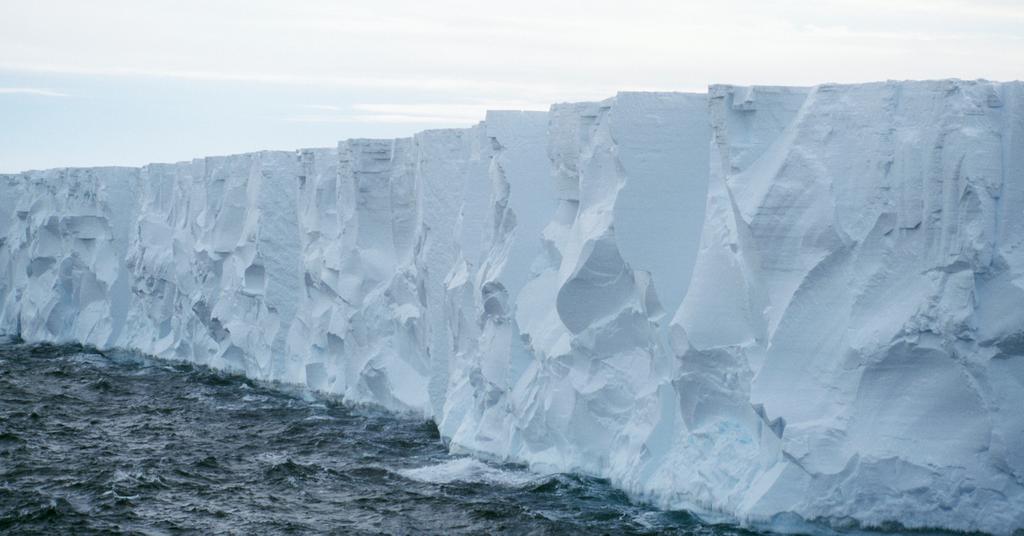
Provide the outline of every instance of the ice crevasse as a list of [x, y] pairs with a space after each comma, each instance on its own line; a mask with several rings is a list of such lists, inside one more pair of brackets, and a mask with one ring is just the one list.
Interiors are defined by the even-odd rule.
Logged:
[[706, 94], [623, 92], [605, 101], [553, 105], [548, 112], [493, 111], [471, 128], [432, 130], [395, 140], [345, 140], [334, 148], [263, 152], [131, 168], [55, 169], [0, 176], [0, 333], [33, 342], [76, 342], [204, 364], [264, 380], [286, 382], [434, 420], [452, 450], [552, 470], [594, 474], [653, 504], [780, 530], [808, 530], [807, 520], [841, 527], [898, 525], [1007, 533], [1024, 528], [1024, 84], [948, 80], [816, 86], [807, 88], [712, 86]]

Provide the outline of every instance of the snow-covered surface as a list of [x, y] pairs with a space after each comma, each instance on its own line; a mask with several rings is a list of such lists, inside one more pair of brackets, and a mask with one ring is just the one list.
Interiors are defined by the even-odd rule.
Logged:
[[[889, 523], [1008, 533], [1024, 524], [1024, 83], [935, 81], [790, 88], [713, 86], [708, 94], [623, 93], [601, 102], [554, 105], [549, 112], [492, 112], [471, 128], [427, 131], [399, 140], [343, 140], [337, 148], [246, 154], [132, 168], [61, 169], [0, 176], [0, 336], [117, 347], [234, 370], [258, 379], [283, 381], [435, 420], [453, 451], [528, 464], [541, 471], [578, 471], [605, 477], [635, 496], [657, 504], [784, 530], [806, 530], [799, 518], [849, 525]], [[479, 463], [462, 459], [409, 478], [501, 480]]]

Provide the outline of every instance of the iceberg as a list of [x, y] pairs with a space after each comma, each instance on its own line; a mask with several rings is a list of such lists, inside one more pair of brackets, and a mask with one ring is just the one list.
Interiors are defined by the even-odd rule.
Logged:
[[686, 508], [706, 517], [788, 532], [857, 527], [939, 528], [1009, 534], [1024, 527], [1024, 176], [1024, 83], [944, 80], [805, 87], [711, 86], [707, 94], [624, 92], [604, 101], [554, 104], [547, 112], [493, 111], [469, 128], [430, 130], [394, 140], [352, 139], [329, 148], [261, 152], [131, 168], [55, 169], [0, 176], [0, 337], [116, 348], [227, 369], [261, 380], [283, 382], [433, 420], [454, 453], [525, 464], [541, 472], [576, 472], [607, 478], [632, 496], [668, 509]]

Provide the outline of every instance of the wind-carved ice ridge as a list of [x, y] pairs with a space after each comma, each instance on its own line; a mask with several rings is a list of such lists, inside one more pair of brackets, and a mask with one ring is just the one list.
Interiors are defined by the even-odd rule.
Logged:
[[[337, 148], [255, 153], [133, 168], [58, 169], [0, 176], [0, 337], [122, 348], [282, 381], [434, 420], [453, 452], [527, 464], [540, 471], [573, 471], [607, 478], [640, 500], [782, 532], [897, 524], [1010, 534], [1024, 522], [1024, 84], [950, 80], [793, 88], [712, 86], [708, 94], [624, 93], [602, 102], [553, 105], [549, 112], [492, 112], [472, 128], [427, 131], [399, 140], [343, 140]], [[418, 471], [411, 478], [448, 478]]]

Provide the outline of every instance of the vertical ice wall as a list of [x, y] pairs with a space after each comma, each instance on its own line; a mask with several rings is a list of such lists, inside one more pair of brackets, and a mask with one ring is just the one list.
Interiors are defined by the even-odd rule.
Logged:
[[305, 282], [297, 320], [290, 336], [290, 355], [304, 366], [305, 381], [310, 387], [344, 395], [348, 400], [376, 404], [398, 411], [410, 411], [430, 417], [439, 414], [445, 400], [451, 347], [445, 310], [446, 278], [466, 250], [479, 250], [490, 185], [487, 176], [491, 150], [482, 124], [471, 128], [425, 131], [411, 138], [392, 140], [350, 140], [339, 143], [336, 167], [309, 157], [299, 191]]
[[691, 291], [676, 317], [685, 376], [702, 376], [702, 385], [727, 385], [712, 407], [704, 399], [682, 404], [702, 419], [731, 424], [748, 436], [755, 426], [742, 408], [747, 403], [772, 427], [787, 461], [756, 480], [738, 511], [758, 518], [789, 510], [808, 518], [848, 519], [870, 524], [895, 519], [908, 526], [934, 526], [1005, 533], [1024, 524], [1024, 415], [1018, 409], [1024, 397], [1024, 255], [1024, 85], [1017, 83], [939, 81], [813, 87], [809, 89], [712, 87], [710, 96], [714, 143], [707, 221]]
[[0, 312], [0, 332], [19, 335], [28, 340], [56, 342], [79, 342], [105, 347], [116, 344], [127, 312], [127, 281], [123, 276], [129, 223], [136, 212], [135, 179], [138, 171], [130, 168], [93, 168], [37, 171], [4, 177], [2, 187], [5, 235], [0, 260], [3, 264], [2, 305]]
[[[539, 116], [488, 116], [488, 127], [498, 152], [492, 168], [493, 233], [479, 272], [453, 275], [448, 285], [462, 299], [451, 306], [455, 339], [465, 350], [441, 426], [442, 433], [451, 436], [453, 447], [557, 470], [578, 470], [626, 481], [656, 428], [659, 388], [668, 384], [674, 365], [664, 346], [657, 277], [663, 278], [667, 294], [677, 304], [686, 288], [675, 279], [687, 276], [696, 254], [704, 204], [692, 202], [691, 196], [704, 197], [709, 147], [689, 148], [689, 144], [709, 136], [702, 95], [625, 93], [603, 102], [554, 106], [549, 117], [547, 151], [554, 173], [549, 187], [540, 190], [533, 173], [546, 173], [541, 153]], [[673, 243], [669, 249], [620, 247], [619, 225], [625, 235], [652, 244], [656, 235]], [[537, 229], [547, 220], [540, 239], [518, 235], [518, 226]], [[509, 252], [517, 250], [537, 253], [528, 267], [521, 257], [509, 262]], [[507, 150], [519, 146], [516, 162], [533, 161], [532, 165], [509, 165]], [[534, 207], [538, 192], [558, 199]], [[518, 138], [508, 130], [513, 120], [521, 124]], [[636, 199], [658, 195], [659, 201], [643, 205]], [[665, 236], [666, 225], [673, 225], [671, 236]], [[459, 290], [474, 285], [474, 293]], [[480, 316], [468, 319], [467, 310]]]
[[625, 259], [632, 265], [651, 274], [661, 306], [670, 313], [678, 307], [687, 291], [704, 220], [709, 156], [708, 141], [710, 133], [707, 118], [707, 101], [705, 95], [670, 93], [645, 93], [625, 92], [618, 95], [611, 111], [610, 134], [617, 144], [621, 163], [626, 179], [615, 201], [615, 227], [616, 241]]
[[[441, 432], [455, 447], [498, 456], [509, 456], [510, 420], [507, 393], [523, 371], [530, 358], [514, 315], [515, 300], [522, 286], [533, 276], [532, 263], [541, 252], [540, 232], [553, 213], [555, 199], [546, 150], [548, 114], [543, 112], [487, 112], [483, 142], [493, 151], [485, 176], [473, 179], [473, 195], [467, 195], [463, 213], [479, 215], [482, 220], [474, 224], [480, 236], [463, 242], [459, 259], [446, 280], [446, 311], [449, 334], [452, 344], [450, 372], [444, 408], [438, 421]], [[464, 217], [461, 228], [469, 227]]]
[[213, 157], [175, 164], [151, 164], [140, 171], [141, 212], [128, 259], [135, 298], [123, 345], [152, 355], [186, 360], [241, 372], [255, 378], [297, 380], [286, 376], [285, 343], [288, 327], [295, 313], [301, 280], [296, 203], [298, 160], [294, 152], [263, 152], [224, 157]]
[[420, 301], [412, 263], [416, 232], [417, 207], [413, 139], [406, 138], [394, 140], [349, 140], [340, 143], [336, 155], [307, 155], [306, 167], [299, 191], [305, 286], [292, 336], [292, 351], [304, 365], [305, 382], [314, 389], [341, 394], [351, 401], [376, 403], [394, 410], [423, 410], [427, 403], [426, 382], [429, 371], [421, 352]]
[[415, 260], [422, 300], [425, 353], [432, 372], [428, 382], [430, 416], [435, 417], [442, 413], [447, 392], [451, 361], [452, 345], [446, 313], [447, 283], [449, 275], [461, 256], [464, 247], [478, 247], [481, 229], [478, 222], [484, 206], [491, 146], [487, 140], [483, 124], [469, 129], [430, 130], [417, 134], [414, 139], [417, 149], [416, 165], [420, 231]]
[[21, 196], [20, 186], [22, 179], [21, 175], [11, 174], [1, 174], [0, 179], [0, 268], [3, 272], [0, 276], [0, 336], [8, 337], [18, 332], [17, 322], [12, 323], [10, 319], [14, 314], [8, 311], [8, 294], [12, 289], [13, 277], [12, 252], [10, 246], [9, 228], [12, 224], [16, 206]]

